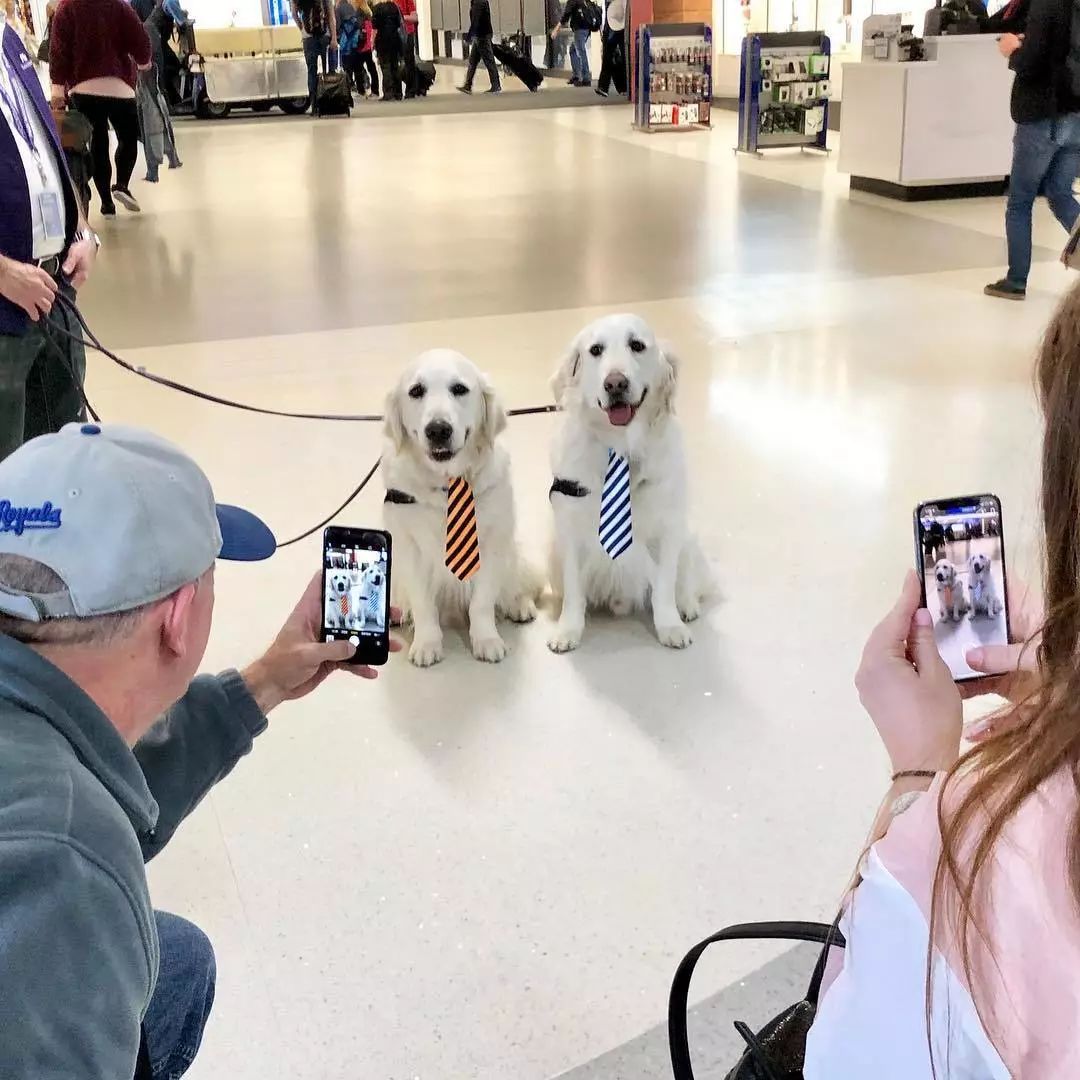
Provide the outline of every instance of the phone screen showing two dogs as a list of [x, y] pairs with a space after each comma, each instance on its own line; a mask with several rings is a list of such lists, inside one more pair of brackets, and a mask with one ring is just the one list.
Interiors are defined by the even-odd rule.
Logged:
[[956, 681], [968, 681], [983, 677], [966, 663], [967, 652], [980, 646], [1008, 644], [1009, 636], [1005, 559], [1000, 500], [992, 494], [945, 499], [920, 504], [914, 512], [918, 566], [923, 583], [925, 605], [931, 614], [939, 650]]
[[356, 645], [356, 652], [349, 662], [376, 665], [385, 664], [389, 654], [389, 625], [391, 546], [390, 534], [381, 531], [330, 526], [323, 533], [323, 618], [322, 637], [324, 641], [347, 640]]

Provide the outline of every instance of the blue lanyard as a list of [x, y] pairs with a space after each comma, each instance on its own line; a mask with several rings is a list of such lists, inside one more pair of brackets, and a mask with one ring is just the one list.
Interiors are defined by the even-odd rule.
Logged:
[[31, 151], [40, 170], [41, 166], [33, 128], [25, 108], [20, 91], [14, 84], [14, 80], [18, 77], [13, 71], [7, 57], [0, 54], [5, 70], [3, 78], [0, 78], [0, 95], [11, 111], [17, 132], [23, 139]]

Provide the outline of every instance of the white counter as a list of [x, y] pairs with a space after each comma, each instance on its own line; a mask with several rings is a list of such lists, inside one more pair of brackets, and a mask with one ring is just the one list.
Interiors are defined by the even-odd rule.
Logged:
[[839, 163], [840, 171], [852, 174], [852, 187], [876, 188], [855, 179], [879, 182], [878, 187], [895, 186], [900, 197], [919, 197], [931, 194], [907, 189], [994, 184], [1000, 185], [1010, 170], [1013, 126], [1008, 109], [1013, 75], [999, 52], [994, 35], [927, 38], [927, 61], [908, 63], [869, 61], [845, 66]]

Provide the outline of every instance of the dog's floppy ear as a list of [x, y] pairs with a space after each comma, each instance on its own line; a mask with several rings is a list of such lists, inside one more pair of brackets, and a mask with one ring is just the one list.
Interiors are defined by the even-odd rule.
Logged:
[[581, 364], [581, 357], [579, 345], [579, 338], [575, 338], [562, 359], [551, 380], [551, 385], [556, 405], [563, 406], [567, 391], [578, 384]]
[[402, 414], [401, 403], [401, 388], [398, 384], [388, 394], [385, 401], [384, 412], [384, 434], [394, 445], [398, 452], [404, 449], [407, 439], [407, 434]]
[[485, 376], [481, 378], [481, 391], [482, 397], [481, 416], [477, 434], [478, 441], [489, 446], [493, 445], [496, 438], [507, 426], [507, 416], [501, 401], [492, 384]]
[[658, 388], [658, 401], [661, 414], [672, 414], [675, 410], [675, 396], [677, 385], [680, 362], [675, 354], [665, 346], [660, 346], [659, 351], [661, 370], [661, 376]]

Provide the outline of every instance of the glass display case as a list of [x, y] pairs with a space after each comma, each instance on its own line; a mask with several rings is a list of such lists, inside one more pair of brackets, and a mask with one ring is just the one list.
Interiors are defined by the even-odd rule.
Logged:
[[913, 4], [912, 0], [714, 0], [714, 37], [722, 54], [739, 55], [746, 32], [786, 32], [820, 30], [829, 36], [834, 45], [834, 52], [846, 59], [858, 59], [861, 54], [861, 33], [863, 21], [870, 15], [900, 14], [903, 22], [913, 24], [917, 33], [921, 34], [925, 12], [932, 4], [932, 0], [921, 0]]

